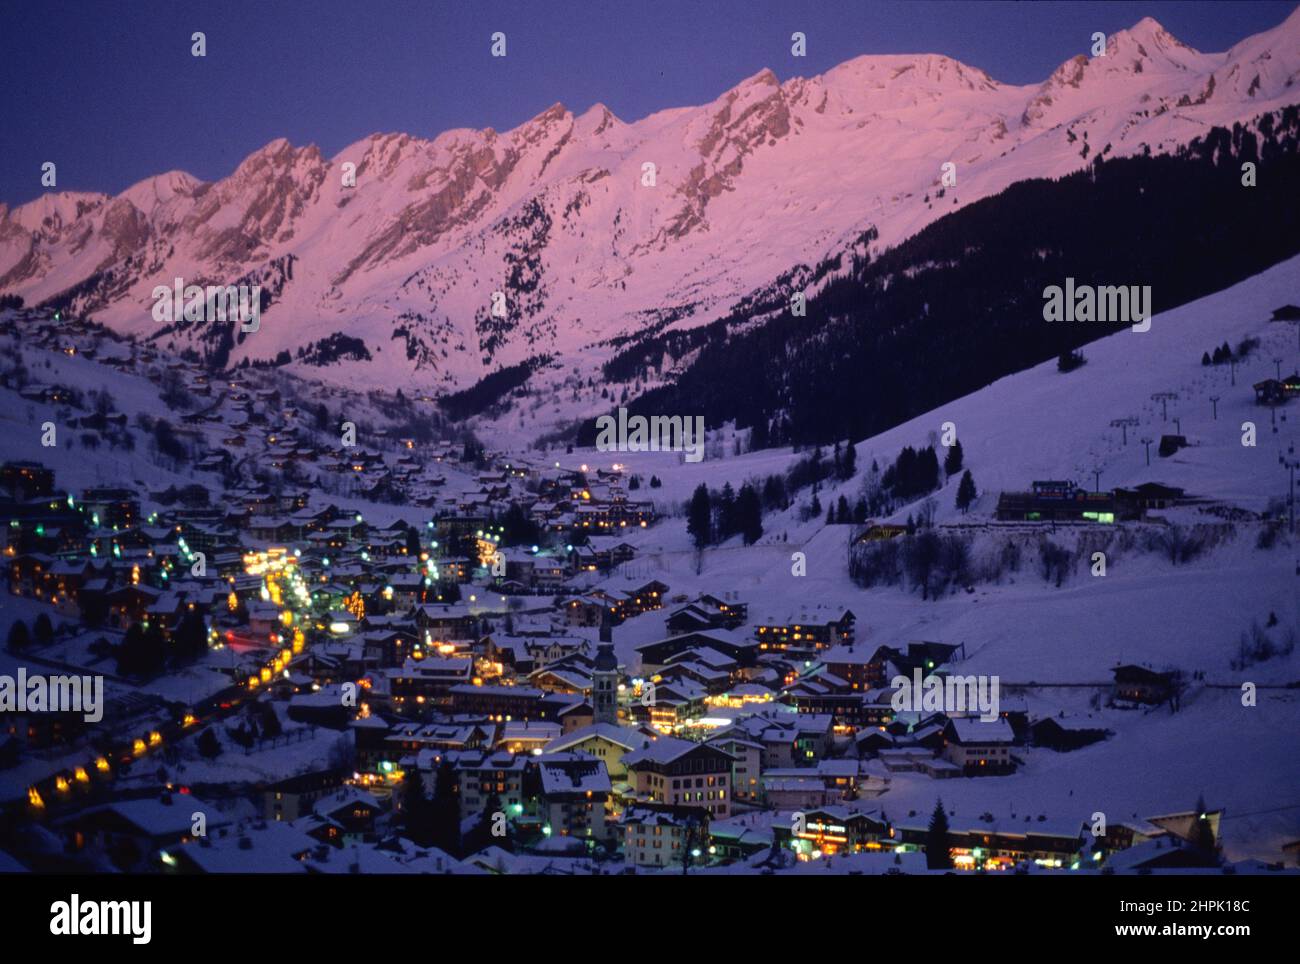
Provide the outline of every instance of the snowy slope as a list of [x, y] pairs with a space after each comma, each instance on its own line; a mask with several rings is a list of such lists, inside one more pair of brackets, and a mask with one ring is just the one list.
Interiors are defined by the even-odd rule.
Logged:
[[[851, 503], [873, 457], [884, 467], [903, 446], [937, 443], [943, 422], [953, 422], [982, 497], [966, 517], [954, 508], [956, 478], [936, 495], [940, 530], [971, 532], [976, 560], [999, 544], [989, 526], [998, 491], [1023, 489], [1036, 478], [1067, 478], [1091, 488], [1096, 467], [1104, 489], [1155, 480], [1184, 487], [1207, 504], [1156, 513], [1171, 524], [1217, 526], [1242, 509], [1214, 549], [1179, 566], [1142, 546], [1144, 537], [1165, 527], [1160, 521], [1129, 528], [1131, 541], [1108, 527], [1091, 527], [1091, 537], [1107, 539], [1108, 574], [1094, 578], [1085, 555], [1058, 589], [1036, 572], [1036, 535], [1026, 535], [1023, 569], [932, 602], [899, 588], [860, 589], [847, 576], [848, 527], [798, 521], [797, 507], [810, 499], [805, 489], [791, 512], [766, 516], [764, 539], [747, 549], [735, 539], [696, 558], [680, 516], [628, 539], [641, 547], [634, 572], [663, 580], [677, 593], [730, 592], [767, 612], [819, 603], [852, 609], [858, 616], [858, 638], [868, 649], [920, 639], [966, 644], [960, 672], [1000, 676], [1003, 686], [1021, 685], [1031, 713], [1094, 714], [1115, 736], [1076, 754], [1031, 751], [1014, 777], [938, 783], [920, 774], [894, 774], [890, 791], [878, 801], [898, 820], [913, 809], [926, 815], [940, 794], [964, 827], [989, 810], [1009, 830], [1010, 813], [1076, 821], [1101, 808], [1113, 820], [1189, 808], [1200, 793], [1230, 814], [1223, 827], [1230, 855], [1275, 860], [1281, 843], [1300, 835], [1300, 768], [1294, 757], [1294, 736], [1300, 725], [1300, 651], [1237, 669], [1233, 663], [1242, 633], [1277, 616], [1270, 638], [1279, 644], [1300, 631], [1299, 543], [1284, 535], [1272, 549], [1259, 549], [1256, 514], [1286, 496], [1288, 478], [1277, 457], [1300, 442], [1295, 408], [1279, 408], [1276, 434], [1267, 408], [1255, 406], [1252, 383], [1274, 375], [1278, 357], [1286, 375], [1299, 361], [1295, 326], [1267, 321], [1272, 310], [1300, 294], [1300, 257], [1215, 295], [1155, 316], [1147, 333], [1121, 332], [1086, 346], [1087, 365], [1062, 375], [1052, 362], [1021, 372], [857, 445], [859, 477], [819, 493], [824, 506], [844, 493]], [[656, 473], [666, 484], [650, 496], [679, 505], [701, 481], [716, 489], [778, 472], [799, 455], [771, 450], [680, 465], [674, 453], [596, 453], [586, 449], [562, 458], [566, 464], [619, 462], [646, 478]], [[1180, 714], [1094, 710], [1087, 701], [1121, 661], [1204, 674]], [[635, 668], [637, 646], [664, 637], [662, 613], [648, 613], [619, 626], [614, 638], [621, 660]], [[1252, 337], [1262, 342], [1233, 378], [1228, 366], [1201, 367], [1202, 348]], [[1140, 440], [1174, 432], [1175, 417], [1192, 446], [1147, 466]], [[1152, 392], [1178, 391], [1165, 423]], [[1258, 707], [1241, 706], [1241, 683], [1260, 686]], [[1112, 418], [1137, 416], [1126, 448]], [[1072, 547], [1081, 533], [1062, 529], [1045, 535]], [[791, 575], [793, 552], [806, 556], [807, 576]], [[1246, 421], [1257, 427], [1257, 446], [1241, 445]], [[1211, 396], [1219, 396], [1217, 420], [1212, 417]]]

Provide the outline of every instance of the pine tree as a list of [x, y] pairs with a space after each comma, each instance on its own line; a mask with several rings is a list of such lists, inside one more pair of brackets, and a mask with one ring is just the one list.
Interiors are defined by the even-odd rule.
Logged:
[[419, 846], [427, 847], [432, 845], [432, 811], [424, 790], [423, 780], [418, 769], [413, 766], [405, 772], [403, 780], [401, 805], [404, 829], [407, 837]]
[[431, 807], [430, 828], [431, 844], [450, 854], [458, 855], [460, 851], [460, 816], [459, 791], [455, 769], [449, 760], [444, 758], [437, 772], [434, 795]]
[[928, 827], [926, 850], [927, 868], [932, 869], [951, 869], [953, 865], [951, 860], [948, 818], [941, 799], [938, 799]]
[[707, 486], [701, 483], [694, 492], [688, 508], [687, 532], [692, 536], [697, 549], [701, 549], [712, 541], [712, 507], [710, 495]]
[[26, 623], [21, 620], [16, 620], [11, 627], [7, 639], [7, 647], [10, 652], [21, 652], [27, 649], [31, 641], [31, 636]]
[[479, 852], [499, 841], [493, 837], [492, 830], [497, 814], [502, 812], [502, 807], [500, 799], [496, 793], [492, 793], [488, 798], [477, 822], [469, 833], [464, 848], [467, 855]]
[[283, 734], [283, 728], [274, 706], [270, 703], [259, 704], [262, 708], [262, 734], [265, 739], [274, 739]]
[[836, 509], [837, 521], [841, 524], [848, 524], [851, 520], [851, 511], [846, 497], [842, 494], [838, 499]]
[[747, 484], [742, 487], [737, 498], [736, 509], [737, 524], [745, 545], [752, 545], [763, 535], [762, 516], [762, 509], [759, 497], [752, 485]]
[[970, 471], [966, 469], [961, 478], [956, 496], [956, 506], [964, 515], [977, 497], [977, 491]]
[[736, 518], [736, 503], [735, 494], [730, 482], [726, 482], [719, 495], [717, 507], [717, 514], [716, 537], [718, 541], [723, 541], [735, 533], [737, 529]]
[[203, 619], [196, 610], [187, 610], [177, 626], [174, 639], [174, 649], [178, 659], [185, 662], [196, 660], [207, 651], [207, 630]]
[[42, 646], [48, 645], [53, 640], [53, 627], [48, 613], [41, 612], [36, 618], [33, 624], [32, 631], [32, 635], [37, 645]]
[[850, 440], [846, 445], [843, 455], [840, 474], [840, 480], [846, 480], [852, 478], [856, 473], [856, 449]]
[[954, 441], [954, 443], [948, 448], [944, 463], [944, 471], [946, 476], [950, 477], [954, 475], [962, 469], [964, 454], [960, 441]]
[[196, 742], [196, 747], [200, 755], [208, 759], [215, 759], [222, 751], [220, 743], [212, 728], [207, 728], [199, 736]]

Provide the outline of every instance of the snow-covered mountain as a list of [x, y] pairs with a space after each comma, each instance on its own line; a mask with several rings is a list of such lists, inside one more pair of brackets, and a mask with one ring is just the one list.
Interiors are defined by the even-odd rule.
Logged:
[[[0, 204], [0, 289], [83, 312], [123, 332], [209, 355], [217, 348], [211, 325], [160, 325], [151, 314], [155, 284], [261, 284], [270, 300], [257, 333], [237, 336], [227, 360], [270, 360], [286, 351], [312, 377], [355, 384], [439, 391], [466, 386], [495, 369], [544, 354], [587, 367], [609, 356], [600, 344], [656, 326], [690, 327], [718, 318], [749, 292], [789, 270], [850, 248], [873, 226], [881, 245], [897, 243], [941, 215], [1025, 178], [1066, 174], [1097, 156], [1168, 151], [1216, 125], [1229, 125], [1300, 100], [1300, 14], [1299, 10], [1281, 24], [1218, 54], [1198, 53], [1148, 18], [1109, 38], [1105, 57], [1075, 56], [1039, 85], [1009, 86], [943, 55], [863, 56], [815, 77], [782, 81], [765, 69], [703, 106], [666, 110], [627, 124], [599, 103], [578, 116], [558, 103], [512, 131], [452, 130], [429, 141], [402, 134], [375, 134], [326, 159], [317, 148], [276, 140], [246, 158], [228, 178], [208, 184], [176, 171], [150, 178], [119, 194], [53, 193], [11, 210]], [[299, 362], [298, 352], [338, 333], [362, 341], [322, 368], [318, 352]], [[941, 189], [941, 166], [954, 162], [958, 184]], [[492, 313], [494, 291], [505, 292], [504, 318]], [[355, 186], [344, 186], [348, 164], [355, 165]]]

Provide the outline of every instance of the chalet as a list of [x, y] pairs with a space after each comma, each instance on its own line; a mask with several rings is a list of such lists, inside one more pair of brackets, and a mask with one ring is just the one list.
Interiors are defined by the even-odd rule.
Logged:
[[1015, 739], [1011, 725], [1002, 719], [986, 722], [973, 718], [949, 719], [944, 731], [945, 743], [944, 758], [962, 770], [968, 776], [1009, 774], [1015, 772], [1016, 762], [1010, 753]]
[[368, 792], [350, 786], [316, 800], [314, 812], [341, 828], [342, 844], [377, 840], [377, 822], [384, 809], [380, 802]]
[[54, 471], [40, 463], [28, 461], [9, 461], [0, 466], [0, 488], [13, 498], [23, 501], [53, 495]]
[[624, 756], [629, 752], [643, 748], [652, 741], [653, 737], [643, 730], [606, 723], [594, 723], [558, 737], [546, 745], [545, 752], [549, 754], [565, 751], [579, 751], [602, 761], [611, 779], [624, 780], [628, 770], [623, 763]]
[[1280, 380], [1270, 378], [1253, 384], [1256, 397], [1256, 403], [1260, 405], [1276, 405], [1285, 401], [1287, 396], [1283, 384]]
[[263, 805], [263, 818], [269, 821], [293, 821], [314, 810], [316, 801], [323, 797], [336, 791], [342, 784], [344, 772], [337, 769], [324, 769], [297, 775], [268, 784], [262, 789]]
[[591, 595], [582, 595], [565, 598], [561, 601], [560, 605], [568, 625], [578, 627], [590, 627], [600, 625], [604, 616], [605, 611], [610, 608], [604, 598]]
[[729, 602], [712, 595], [701, 595], [697, 600], [673, 611], [666, 619], [666, 627], [669, 633], [675, 635], [698, 630], [719, 629], [735, 629], [747, 620], [747, 605], [743, 603]]
[[788, 648], [822, 650], [841, 644], [848, 644], [854, 642], [856, 616], [849, 610], [832, 610], [822, 605], [811, 608], [774, 614], [769, 613], [756, 618], [754, 633], [759, 641], [760, 649], [766, 651], [782, 651]]
[[704, 714], [709, 693], [702, 685], [684, 678], [648, 683], [641, 700], [631, 703], [627, 709], [628, 716], [640, 723], [649, 725], [662, 731], [669, 731]]
[[1121, 665], [1113, 668], [1114, 683], [1112, 689], [1112, 697], [1115, 701], [1151, 705], [1158, 705], [1175, 700], [1178, 691], [1177, 671], [1158, 672], [1138, 665]]
[[639, 803], [626, 809], [622, 818], [624, 854], [626, 862], [634, 867], [663, 868], [682, 863], [684, 849], [699, 840], [707, 839], [708, 815], [695, 808], [686, 808]]
[[435, 640], [466, 640], [478, 638], [480, 621], [465, 604], [447, 604], [427, 603], [419, 606], [415, 609], [416, 625], [420, 630], [427, 633]]
[[568, 752], [547, 754], [529, 760], [530, 782], [535, 792], [538, 816], [556, 834], [603, 841], [607, 836], [605, 817], [606, 805], [611, 796], [612, 786], [604, 761], [582, 753]]
[[496, 745], [498, 749], [503, 749], [513, 754], [542, 753], [546, 746], [562, 735], [562, 727], [560, 723], [547, 721], [513, 721], [501, 725]]
[[110, 528], [115, 527], [125, 529], [135, 525], [140, 515], [139, 500], [131, 489], [107, 487], [97, 487], [84, 490], [80, 500], [83, 510], [92, 517], [95, 525]]
[[127, 871], [138, 870], [151, 863], [159, 849], [191, 841], [193, 832], [193, 814], [197, 808], [207, 812], [207, 832], [213, 833], [231, 822], [216, 809], [193, 796], [176, 797], [166, 793], [160, 796], [119, 801], [91, 807], [55, 823], [55, 828], [67, 839], [70, 852], [88, 848], [103, 853], [120, 868]]
[[418, 660], [408, 657], [399, 668], [385, 671], [394, 703], [399, 706], [407, 706], [411, 702], [430, 706], [449, 706], [451, 689], [469, 684], [473, 677], [473, 661], [468, 658], [427, 656]]
[[1049, 716], [1036, 721], [1030, 727], [1030, 736], [1034, 745], [1060, 751], [1071, 751], [1107, 738], [1109, 731], [1095, 722], [1070, 718]]
[[741, 738], [758, 744], [762, 747], [761, 762], [762, 771], [799, 766], [815, 766], [816, 762], [829, 754], [832, 745], [834, 721], [831, 717], [791, 713], [783, 707], [769, 709], [738, 719], [731, 725], [718, 731], [710, 741], [716, 744], [728, 738]]
[[[447, 756], [452, 762], [457, 776], [462, 817], [480, 813], [491, 803], [505, 811], [523, 804], [526, 759], [506, 751], [470, 751], [448, 751]], [[425, 777], [426, 789], [432, 794], [436, 781], [436, 767], [431, 767]]]
[[569, 561], [575, 570], [596, 571], [607, 572], [619, 565], [634, 558], [636, 554], [635, 550], [629, 543], [618, 541], [614, 536], [590, 536], [586, 545], [574, 546], [569, 553]]
[[793, 850], [804, 859], [816, 854], [824, 856], [847, 853], [893, 849], [896, 843], [893, 829], [880, 811], [874, 810], [862, 811], [839, 806], [822, 806], [804, 812], [802, 821], [772, 824], [776, 842]]
[[757, 666], [758, 644], [742, 636], [738, 631], [718, 630], [688, 632], [636, 647], [643, 673], [650, 674], [660, 671], [676, 657], [692, 649], [713, 649], [731, 658], [742, 668]]
[[528, 676], [528, 684], [549, 693], [567, 693], [590, 698], [593, 680], [590, 674], [574, 667], [565, 665], [553, 665], [536, 670]]
[[729, 811], [729, 796], [733, 758], [716, 745], [702, 744], [667, 736], [662, 736], [643, 747], [624, 755], [623, 760], [633, 792], [639, 800], [704, 809], [712, 816], [725, 817]]
[[[364, 728], [359, 725], [362, 721], [355, 721], [353, 726], [356, 736], [359, 757], [369, 765], [382, 760], [391, 761], [426, 751], [435, 752], [455, 750], [487, 749], [496, 743], [497, 726], [491, 723], [450, 723], [428, 724], [401, 722], [390, 728], [382, 729], [373, 725]], [[374, 739], [370, 734], [370, 730], [375, 730]]]
[[549, 719], [548, 709], [542, 701], [545, 694], [542, 690], [524, 686], [492, 686], [456, 685], [449, 690], [452, 713], [482, 716], [499, 721]]

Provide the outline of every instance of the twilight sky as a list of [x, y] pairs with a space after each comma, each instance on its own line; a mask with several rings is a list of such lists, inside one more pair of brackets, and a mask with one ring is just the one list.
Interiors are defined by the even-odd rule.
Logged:
[[[119, 191], [148, 176], [177, 168], [209, 181], [225, 176], [248, 154], [276, 137], [319, 145], [326, 156], [375, 131], [402, 131], [429, 138], [452, 127], [511, 129], [559, 100], [577, 114], [599, 100], [630, 122], [661, 108], [706, 103], [746, 76], [768, 66], [782, 79], [815, 74], [862, 53], [942, 53], [983, 69], [1000, 81], [1019, 84], [1041, 81], [1066, 58], [1087, 51], [1093, 31], [1113, 32], [1151, 15], [1179, 39], [1203, 51], [1217, 51], [1286, 19], [1297, 0], [1015, 3], [836, 0], [352, 0], [208, 0], [6, 0], [0, 17], [0, 202], [23, 203], [40, 194], [41, 163], [57, 162], [59, 190]], [[809, 37], [806, 58], [790, 57], [790, 34], [798, 29]], [[508, 57], [490, 57], [490, 35], [499, 29], [508, 37]], [[198, 29], [207, 35], [207, 57], [192, 58], [190, 35]]]

